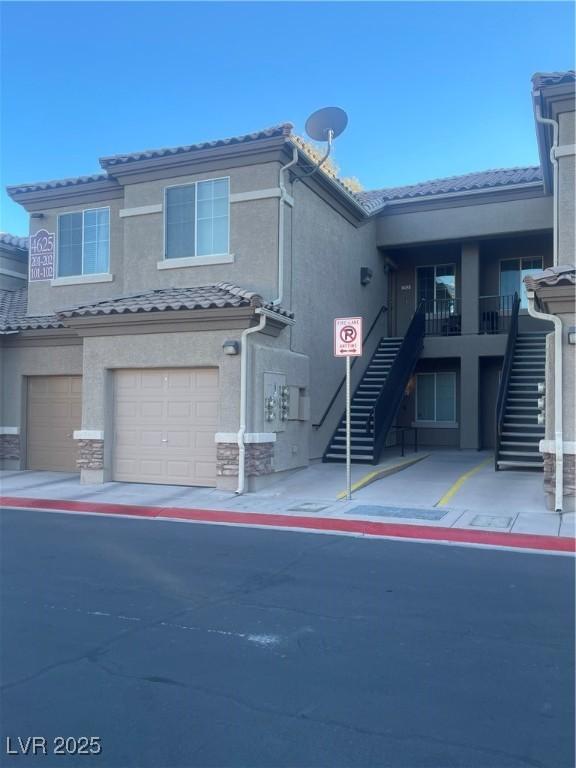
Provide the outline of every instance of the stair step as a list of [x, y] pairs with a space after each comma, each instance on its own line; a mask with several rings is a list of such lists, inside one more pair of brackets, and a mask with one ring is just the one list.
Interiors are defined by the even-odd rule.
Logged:
[[539, 452], [520, 451], [512, 450], [514, 451], [501, 450], [498, 455], [501, 456], [509, 456], [530, 457], [534, 457], [541, 461], [542, 458]]
[[541, 433], [536, 433], [532, 432], [528, 433], [516, 432], [506, 432], [502, 431], [502, 437], [517, 437], [536, 438], [540, 438], [544, 436], [544, 431]]
[[538, 441], [536, 442], [524, 441], [526, 442], [520, 441], [504, 440], [500, 443], [503, 448], [504, 449], [500, 452], [503, 453], [508, 449], [514, 446], [517, 446], [525, 448], [533, 448], [534, 452], [539, 452], [539, 445]]
[[522, 461], [504, 460], [497, 460], [498, 467], [522, 468], [541, 469], [543, 466], [543, 462], [539, 463], [535, 462]]

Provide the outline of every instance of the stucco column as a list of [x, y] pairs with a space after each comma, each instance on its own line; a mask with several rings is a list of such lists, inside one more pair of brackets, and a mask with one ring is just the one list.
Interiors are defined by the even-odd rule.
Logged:
[[462, 244], [461, 253], [461, 301], [462, 323], [462, 334], [466, 335], [479, 333], [479, 300], [480, 284], [479, 279], [480, 251], [479, 242], [468, 242]]
[[460, 385], [460, 448], [467, 450], [478, 450], [480, 445], [479, 424], [479, 358], [477, 354], [470, 353], [461, 355]]

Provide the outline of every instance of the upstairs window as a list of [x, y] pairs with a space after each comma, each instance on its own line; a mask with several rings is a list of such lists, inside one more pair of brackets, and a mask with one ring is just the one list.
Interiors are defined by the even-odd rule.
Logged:
[[517, 292], [520, 297], [520, 306], [523, 310], [527, 308], [527, 298], [525, 285], [523, 281], [525, 277], [543, 269], [543, 261], [541, 257], [533, 258], [508, 259], [500, 262], [500, 296], [512, 295]]
[[229, 254], [229, 178], [223, 178], [198, 182], [186, 185], [170, 187], [165, 190], [165, 259], [185, 258], [199, 256], [220, 256]]
[[63, 277], [109, 273], [109, 224], [110, 212], [108, 207], [63, 214], [58, 217], [58, 277]]

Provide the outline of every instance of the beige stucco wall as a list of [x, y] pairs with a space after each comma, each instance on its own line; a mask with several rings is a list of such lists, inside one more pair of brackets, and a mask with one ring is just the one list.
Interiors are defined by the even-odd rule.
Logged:
[[0, 377], [1, 389], [0, 406], [1, 410], [0, 423], [2, 427], [19, 427], [21, 438], [21, 460], [19, 468], [25, 468], [26, 438], [26, 376], [73, 375], [82, 374], [82, 343], [72, 345], [56, 346], [39, 339], [36, 346], [23, 346], [9, 342], [0, 349]]
[[113, 392], [108, 391], [107, 375], [111, 370], [125, 368], [218, 367], [221, 402], [218, 426], [219, 431], [230, 431], [238, 428], [239, 399], [232, 395], [239, 390], [240, 356], [228, 356], [223, 353], [222, 344], [231, 335], [224, 331], [204, 331], [198, 332], [164, 333], [123, 336], [89, 337], [84, 341], [83, 386], [83, 430], [107, 430], [107, 417], [112, 413]]
[[[303, 183], [299, 182], [293, 186], [294, 207], [292, 211], [292, 282], [287, 278], [288, 303], [295, 313], [297, 323], [292, 330], [291, 349], [310, 358], [311, 423], [317, 423], [344, 374], [344, 360], [333, 357], [333, 320], [338, 317], [362, 315], [366, 332], [383, 304], [387, 303], [387, 279], [383, 257], [376, 249], [374, 225], [371, 220], [357, 227], [327, 204]], [[321, 456], [336, 425], [342, 414], [343, 401], [340, 397], [320, 430], [313, 430], [311, 438], [311, 458]], [[373, 272], [372, 282], [366, 286], [360, 284], [360, 266], [369, 267]], [[356, 368], [358, 372], [366, 366], [368, 359], [368, 355]], [[384, 326], [383, 322], [378, 330], [383, 336]]]
[[506, 202], [501, 201], [482, 204], [480, 198], [472, 204], [433, 210], [402, 213], [400, 208], [391, 206], [386, 214], [377, 219], [377, 244], [386, 247], [449, 240], [538, 231], [551, 229], [553, 216], [551, 195]]
[[33, 316], [40, 315], [48, 315], [59, 309], [83, 303], [90, 303], [124, 293], [123, 237], [123, 224], [118, 211], [124, 206], [121, 199], [69, 205], [58, 208], [44, 209], [42, 219], [30, 218], [30, 236], [42, 228], [57, 235], [58, 231], [58, 218], [60, 214], [94, 208], [110, 207], [110, 272], [113, 276], [113, 281], [109, 282], [53, 286], [50, 281], [38, 281], [29, 283], [28, 300], [28, 314]]
[[[277, 273], [277, 236], [278, 198], [230, 202], [230, 253], [234, 255], [234, 263], [186, 267], [164, 270], [157, 270], [157, 263], [164, 260], [164, 212], [124, 218], [125, 245], [124, 256], [125, 284], [129, 293], [151, 287], [159, 288], [183, 285], [203, 285], [221, 281], [228, 281], [247, 289], [260, 292], [266, 297], [273, 298]], [[278, 163], [267, 164], [210, 171], [165, 179], [128, 184], [125, 188], [125, 208], [132, 208], [151, 205], [164, 205], [164, 190], [168, 187], [214, 178], [230, 177], [230, 195], [278, 187]]]
[[277, 187], [279, 163], [269, 163], [194, 173], [158, 180], [129, 183], [124, 188], [125, 198], [49, 208], [43, 210], [43, 219], [31, 219], [30, 235], [42, 228], [58, 233], [58, 214], [96, 207], [110, 207], [110, 272], [114, 279], [110, 282], [54, 286], [50, 281], [35, 282], [30, 285], [29, 314], [40, 315], [49, 314], [60, 308], [155, 288], [202, 285], [223, 281], [235, 283], [244, 288], [261, 292], [267, 299], [275, 296], [277, 277], [278, 199], [272, 197], [264, 199], [230, 202], [230, 252], [234, 257], [233, 263], [190, 266], [160, 270], [156, 265], [164, 259], [164, 212], [120, 217], [119, 210], [154, 205], [164, 206], [164, 191], [166, 187], [212, 178], [230, 177], [230, 194], [260, 191]]
[[[573, 154], [559, 158], [559, 187], [558, 210], [559, 223], [558, 242], [558, 258], [559, 264], [573, 264], [575, 260], [575, 244], [576, 240], [575, 221], [576, 204], [575, 199], [576, 177], [576, 158]], [[559, 146], [576, 145], [575, 126], [575, 111], [563, 112], [559, 115]]]

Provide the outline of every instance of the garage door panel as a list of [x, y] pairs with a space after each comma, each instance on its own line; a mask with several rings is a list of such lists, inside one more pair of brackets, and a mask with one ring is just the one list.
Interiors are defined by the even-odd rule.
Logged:
[[77, 376], [28, 377], [27, 408], [27, 467], [31, 469], [76, 472], [77, 445], [73, 437], [73, 431], [81, 428], [81, 410], [82, 377]]
[[208, 402], [199, 402], [195, 404], [195, 414], [196, 418], [202, 421], [207, 422], [207, 421], [211, 422], [216, 419], [217, 413], [217, 404], [212, 402]]
[[116, 371], [114, 422], [115, 426], [114, 479], [127, 481], [193, 485], [216, 485], [216, 449], [214, 438], [217, 426], [219, 392], [217, 369], [152, 369], [135, 371]]
[[146, 401], [141, 403], [140, 408], [140, 413], [139, 415], [145, 418], [155, 417], [156, 418], [164, 416], [165, 404], [161, 401]]

